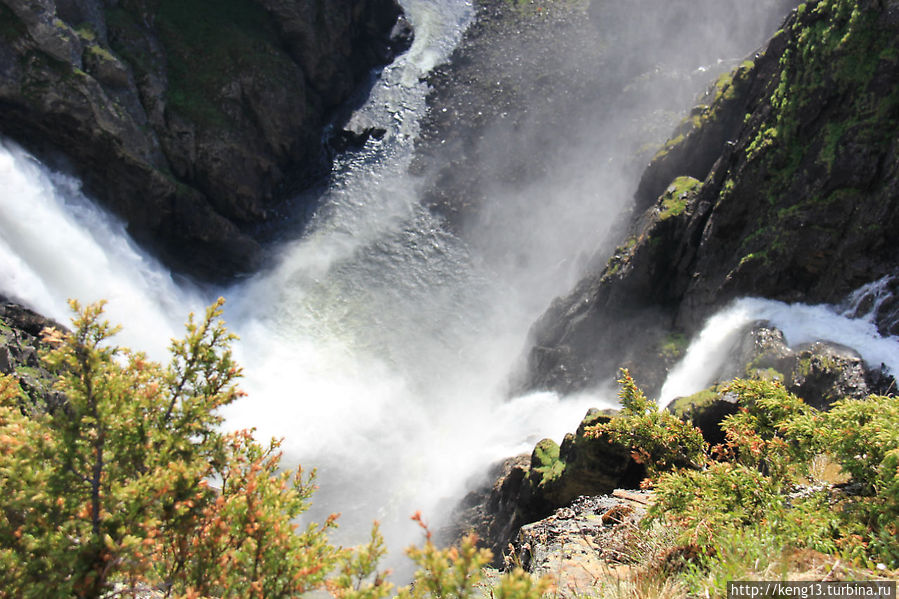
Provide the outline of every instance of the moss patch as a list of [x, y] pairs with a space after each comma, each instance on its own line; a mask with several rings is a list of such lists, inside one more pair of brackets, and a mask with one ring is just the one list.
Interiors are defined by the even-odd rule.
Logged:
[[531, 470], [539, 474], [539, 486], [545, 486], [561, 478], [566, 466], [565, 462], [560, 459], [560, 446], [551, 439], [543, 439], [536, 446], [532, 455], [532, 459]]
[[[829, 171], [834, 163], [837, 150], [847, 131], [854, 130], [854, 137], [874, 146], [884, 146], [892, 141], [898, 97], [895, 91], [887, 96], [868, 88], [882, 61], [889, 61], [896, 51], [891, 32], [879, 26], [877, 12], [863, 11], [853, 0], [823, 0], [792, 25], [793, 40], [780, 59], [779, 83], [770, 97], [774, 117], [759, 129], [746, 151], [747, 160], [764, 159], [773, 175], [769, 190], [769, 200], [774, 205], [779, 195], [787, 191], [809, 148], [819, 147], [818, 160]], [[844, 106], [841, 113], [852, 117], [831, 121], [810, 139], [803, 129], [803, 119], [808, 106], [821, 98], [831, 98]]]
[[666, 190], [662, 198], [661, 207], [659, 213], [659, 219], [663, 220], [680, 215], [684, 212], [688, 203], [690, 196], [698, 190], [703, 184], [693, 177], [683, 176], [675, 179]]
[[677, 398], [669, 404], [668, 409], [671, 413], [680, 418], [684, 418], [692, 413], [708, 408], [718, 399], [720, 394], [718, 384], [688, 396]]
[[689, 340], [684, 334], [675, 332], [667, 335], [662, 339], [658, 354], [665, 360], [669, 362], [673, 362], [683, 356], [688, 346]]

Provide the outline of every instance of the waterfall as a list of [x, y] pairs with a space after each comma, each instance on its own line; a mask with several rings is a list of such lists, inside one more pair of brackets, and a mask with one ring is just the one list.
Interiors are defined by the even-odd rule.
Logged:
[[0, 239], [0, 292], [62, 323], [68, 323], [71, 313], [66, 302], [69, 297], [88, 304], [102, 299], [108, 301], [107, 313], [113, 322], [127, 323], [122, 341], [149, 352], [152, 357], [161, 357], [169, 339], [178, 334], [187, 313], [203, 306], [195, 289], [187, 283], [177, 284], [165, 268], [134, 245], [127, 235], [123, 224], [97, 207], [82, 194], [78, 179], [49, 171], [15, 144], [0, 140]]
[[249, 396], [226, 411], [228, 428], [257, 428], [257, 438], [284, 437], [285, 465], [319, 469], [319, 492], [313, 500], [313, 518], [342, 511], [341, 542], [361, 542], [373, 519], [379, 519], [394, 554], [419, 538], [419, 528], [408, 519], [418, 509], [437, 527], [464, 490], [467, 478], [485, 471], [490, 462], [531, 449], [542, 436], [560, 437], [574, 429], [587, 409], [607, 402], [588, 396], [563, 402], [553, 393], [536, 393], [505, 402], [505, 381], [520, 351], [535, 308], [523, 310], [506, 302], [512, 291], [418, 202], [417, 181], [406, 173], [427, 89], [422, 75], [449, 55], [472, 13], [466, 1], [408, 2], [407, 12], [417, 32], [412, 49], [382, 73], [359, 117], [389, 129], [383, 140], [370, 140], [362, 152], [337, 157], [330, 186], [300, 239], [284, 241], [273, 267], [226, 289], [200, 289], [174, 277], [130, 241], [122, 223], [103, 212], [81, 193], [78, 180], [51, 171], [10, 142], [0, 145], [0, 257], [0, 292], [64, 323], [70, 318], [66, 297], [88, 302], [106, 298], [108, 318], [125, 326], [119, 341], [163, 360], [169, 338], [180, 335], [185, 317], [224, 294], [229, 328], [241, 337], [234, 350], [247, 375], [242, 384]]
[[[689, 346], [683, 359], [672, 369], [659, 395], [659, 405], [664, 406], [677, 397], [690, 395], [706, 388], [718, 379], [722, 367], [748, 326], [755, 321], [766, 321], [783, 332], [787, 343], [791, 346], [818, 341], [830, 341], [849, 347], [858, 352], [866, 363], [874, 367], [882, 365], [894, 376], [899, 374], [899, 338], [881, 336], [874, 321], [878, 305], [887, 299], [884, 289], [887, 279], [864, 286], [851, 295], [845, 306], [793, 304], [758, 298], [743, 298], [711, 317]], [[859, 314], [859, 302], [872, 294], [879, 300], [866, 312]]]
[[[584, 171], [565, 188], [560, 176], [530, 194], [540, 202], [540, 231], [529, 229], [534, 221], [510, 222], [534, 211], [518, 204], [500, 213], [483, 235], [506, 235], [473, 246], [450, 233], [419, 201], [419, 181], [407, 173], [427, 90], [422, 76], [449, 56], [473, 12], [467, 0], [409, 0], [403, 5], [417, 33], [413, 48], [383, 72], [357, 117], [388, 129], [383, 139], [369, 139], [362, 151], [336, 157], [330, 185], [299, 239], [281, 239], [276, 259], [266, 270], [224, 289], [199, 288], [176, 278], [131, 243], [122, 224], [99, 210], [80, 192], [78, 180], [52, 172], [10, 143], [0, 146], [0, 291], [60, 321], [68, 319], [67, 296], [86, 302], [106, 298], [110, 320], [124, 324], [122, 342], [162, 360], [168, 338], [180, 335], [180, 322], [222, 294], [228, 299], [225, 313], [230, 329], [241, 337], [234, 350], [247, 375], [242, 385], [249, 395], [226, 411], [229, 428], [256, 427], [257, 438], [284, 437], [285, 464], [318, 467], [320, 491], [313, 499], [314, 517], [341, 511], [345, 542], [361, 541], [372, 519], [380, 519], [393, 551], [418, 540], [419, 530], [408, 518], [419, 509], [438, 527], [471, 478], [493, 461], [532, 449], [535, 441], [574, 430], [588, 408], [612, 406], [612, 392], [602, 389], [563, 399], [550, 392], [506, 398], [509, 374], [520, 359], [530, 325], [554, 296], [565, 292], [577, 273], [576, 254], [593, 252], [628, 194], [620, 175], [616, 132], [600, 155], [584, 155], [579, 163], [602, 164], [594, 173]], [[644, 116], [657, 117], [656, 98], [647, 98], [646, 114], [632, 112], [622, 122], [637, 127]], [[513, 246], [519, 253], [511, 265], [483, 252], [506, 253]], [[574, 222], [576, 233], [558, 226]]]

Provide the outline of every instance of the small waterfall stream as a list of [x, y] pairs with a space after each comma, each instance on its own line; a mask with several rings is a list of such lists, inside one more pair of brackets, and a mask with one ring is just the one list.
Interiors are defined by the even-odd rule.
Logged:
[[[874, 321], [877, 307], [889, 297], [885, 292], [886, 278], [862, 287], [850, 296], [844, 306], [792, 304], [758, 298], [743, 298], [711, 317], [689, 346], [683, 359], [671, 371], [659, 395], [659, 405], [664, 406], [677, 397], [690, 395], [706, 388], [716, 381], [740, 336], [752, 322], [765, 321], [783, 332], [787, 343], [791, 346], [817, 341], [830, 341], [852, 348], [872, 367], [883, 365], [891, 375], [899, 375], [899, 337], [881, 336]], [[860, 302], [873, 295], [876, 299], [868, 309], [859, 314]]]

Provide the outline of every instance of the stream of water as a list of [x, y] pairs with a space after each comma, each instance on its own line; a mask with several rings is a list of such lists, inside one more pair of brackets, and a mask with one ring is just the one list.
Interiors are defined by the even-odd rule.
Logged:
[[[495, 460], [530, 450], [541, 437], [559, 438], [575, 428], [588, 408], [612, 406], [614, 393], [604, 388], [565, 399], [548, 392], [508, 398], [508, 381], [525, 348], [528, 329], [553, 296], [567, 292], [573, 274], [556, 272], [571, 256], [551, 252], [591, 251], [600, 240], [586, 238], [580, 246], [529, 247], [542, 266], [526, 275], [504, 270], [449, 232], [419, 201], [419, 181], [407, 174], [427, 89], [422, 79], [433, 66], [447, 59], [473, 15], [467, 0], [409, 0], [403, 4], [417, 34], [411, 50], [383, 72], [358, 117], [388, 129], [383, 140], [369, 140], [363, 151], [337, 157], [330, 186], [300, 238], [282, 242], [270, 267], [226, 289], [206, 289], [178, 279], [130, 242], [121, 224], [95, 207], [80, 191], [78, 180], [50, 171], [12, 143], [0, 143], [0, 292], [61, 321], [68, 319], [66, 297], [88, 302], [107, 298], [109, 319], [126, 325], [120, 341], [163, 360], [168, 339], [179, 335], [186, 315], [225, 295], [228, 326], [241, 337], [234, 350], [247, 375], [242, 384], [249, 396], [226, 411], [228, 427], [256, 427], [258, 438], [283, 437], [286, 463], [317, 467], [320, 473], [313, 517], [341, 511], [346, 542], [361, 540], [373, 519], [381, 520], [390, 547], [396, 549], [418, 540], [418, 528], [408, 518], [419, 509], [438, 527], [469, 484]], [[709, 326], [717, 331], [761, 314], [783, 327], [790, 342], [797, 341], [788, 324], [801, 317], [803, 309], [746, 299], [722, 324], [713, 319]], [[679, 393], [700, 383], [696, 368], [686, 367], [682, 383], [670, 382], [665, 393]], [[896, 354], [886, 349], [870, 359], [899, 365]], [[540, 238], [564, 237], [547, 222]]]
[[[671, 371], [659, 395], [659, 406], [665, 406], [673, 399], [693, 394], [706, 388], [718, 380], [724, 366], [749, 326], [755, 322], [766, 322], [782, 331], [787, 344], [792, 347], [821, 340], [833, 342], [854, 349], [867, 364], [876, 368], [882, 366], [892, 375], [899, 375], [899, 338], [881, 336], [874, 321], [876, 305], [865, 315], [857, 315], [857, 304], [850, 299], [848, 306], [792, 304], [758, 298], [743, 298], [711, 317], [687, 349], [684, 358]], [[872, 288], [867, 286], [859, 291], [870, 292]], [[864, 294], [856, 292], [857, 300]]]

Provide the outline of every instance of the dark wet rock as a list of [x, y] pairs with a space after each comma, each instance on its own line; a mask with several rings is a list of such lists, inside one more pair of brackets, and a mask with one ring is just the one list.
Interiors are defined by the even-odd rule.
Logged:
[[507, 546], [521, 525], [536, 518], [522, 504], [522, 497], [527, 495], [527, 476], [531, 457], [525, 454], [504, 460], [490, 468], [484, 481], [473, 490], [468, 493], [454, 509], [450, 524], [440, 533], [441, 539], [447, 545], [455, 543], [465, 534], [473, 532], [477, 535], [482, 545], [490, 549], [494, 556], [494, 563], [498, 565], [502, 563], [502, 555], [507, 552]]
[[692, 177], [681, 177], [672, 182], [654, 204], [650, 206], [633, 227], [631, 235], [615, 250], [601, 274], [583, 279], [569, 297], [555, 301], [531, 329], [536, 343], [528, 358], [529, 377], [523, 387], [552, 388], [567, 392], [594, 385], [611, 376], [617, 367], [627, 367], [647, 394], [654, 395], [664, 382], [665, 370], [675, 361], [663, 349], [680, 333], [672, 328], [672, 296], [677, 294], [680, 281], [674, 268], [688, 259], [684, 254], [683, 239], [697, 234], [689, 228], [696, 209], [696, 198], [702, 193], [703, 185]]
[[66, 332], [66, 327], [27, 308], [11, 302], [0, 296], [0, 373], [11, 375], [17, 379], [20, 386], [31, 403], [31, 408], [40, 409], [59, 404], [62, 396], [52, 388], [55, 378], [43, 366], [40, 359], [40, 353], [47, 348], [42, 339], [42, 331], [53, 328]]
[[668, 404], [666, 408], [676, 416], [690, 423], [702, 431], [703, 438], [709, 445], [714, 446], [723, 442], [725, 437], [720, 425], [724, 418], [739, 411], [739, 401], [735, 395], [721, 392], [716, 385], [707, 389], [688, 396], [677, 398]]
[[837, 400], [845, 398], [862, 399], [869, 394], [866, 372], [863, 360], [855, 351], [850, 348], [827, 343], [817, 342], [800, 348], [796, 355], [793, 368], [789, 371], [785, 382], [788, 389], [804, 399], [815, 408], [825, 409]]
[[781, 381], [787, 389], [817, 409], [827, 409], [836, 399], [862, 399], [871, 394], [883, 393], [891, 383], [886, 381], [880, 365], [868, 365], [855, 350], [835, 343], [821, 341], [802, 344], [793, 348], [788, 346], [782, 332], [764, 324], [752, 327], [744, 337], [741, 371], [734, 371], [732, 376], [747, 376]]
[[260, 245], [246, 232], [269, 217], [282, 199], [278, 192], [286, 182], [317, 176], [328, 168], [321, 133], [333, 109], [349, 98], [360, 85], [370, 83], [370, 68], [389, 59], [409, 42], [409, 32], [402, 27], [391, 34], [401, 11], [395, 0], [234, 0], [219, 3], [167, 0], [1, 0], [0, 9], [0, 131], [53, 165], [79, 174], [87, 191], [127, 222], [132, 237], [156, 251], [170, 265], [204, 279], [216, 279], [257, 269], [263, 256]]
[[29, 336], [29, 339], [35, 339], [40, 337], [42, 331], [46, 328], [55, 328], [61, 331], [69, 330], [65, 326], [30, 309], [20, 305], [11, 302], [2, 296], [0, 296], [0, 316], [3, 320], [5, 325]]
[[[809, 2], [793, 13], [763, 51], [716, 83], [705, 100], [657, 156], [645, 175], [629, 235], [602, 270], [584, 278], [571, 294], [556, 301], [534, 327], [526, 387], [571, 390], [608, 379], [622, 362], [636, 359], [648, 373], [664, 373], [665, 366], [653, 349], [670, 332], [691, 335], [711, 314], [736, 297], [752, 295], [785, 301], [838, 303], [859, 286], [894, 273], [899, 259], [899, 73], [890, 57], [899, 52], [897, 28], [884, 4], [869, 0], [858, 3], [860, 19], [851, 22], [836, 12], [840, 2]], [[688, 196], [681, 212], [664, 222], [659, 208], [675, 175], [702, 181]], [[877, 314], [882, 331], [891, 328], [892, 301]], [[635, 334], [645, 322], [648, 335]]]
[[370, 139], [381, 140], [386, 133], [385, 129], [377, 127], [369, 127], [358, 131], [343, 129], [336, 133], [328, 142], [334, 151], [341, 152], [351, 149], [360, 149]]
[[861, 318], [871, 318], [877, 323], [879, 332], [883, 335], [899, 336], [899, 276], [889, 275], [855, 292], [845, 307], [849, 315]]

